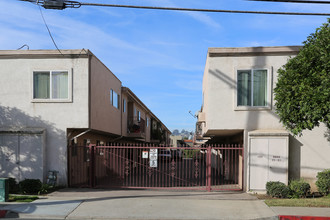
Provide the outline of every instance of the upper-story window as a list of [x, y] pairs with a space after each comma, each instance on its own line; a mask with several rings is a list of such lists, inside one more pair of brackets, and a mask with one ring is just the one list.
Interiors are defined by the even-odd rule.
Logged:
[[139, 122], [141, 118], [141, 114], [140, 111], [136, 108], [134, 108], [134, 115]]
[[137, 110], [137, 120], [140, 121], [141, 119], [141, 114], [139, 110]]
[[237, 108], [243, 107], [264, 108], [270, 108], [270, 75], [268, 69], [252, 69], [250, 70], [238, 70], [237, 73]]
[[70, 84], [71, 79], [70, 75], [68, 71], [33, 71], [33, 101], [70, 101], [70, 95], [71, 93], [70, 88]]
[[146, 127], [149, 127], [149, 119], [150, 118], [146, 117]]
[[110, 99], [111, 105], [118, 109], [119, 109], [119, 102], [120, 98], [119, 94], [118, 94], [113, 90], [111, 88], [110, 93]]

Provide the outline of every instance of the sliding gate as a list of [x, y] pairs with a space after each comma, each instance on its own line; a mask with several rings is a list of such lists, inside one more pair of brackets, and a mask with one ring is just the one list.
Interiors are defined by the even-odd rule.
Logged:
[[87, 147], [73, 146], [69, 146], [68, 150], [69, 162], [69, 186], [74, 187], [121, 188], [140, 188], [173, 189], [206, 190], [242, 190], [243, 170], [243, 147], [239, 145], [227, 145], [177, 148], [153, 146], [97, 146], [91, 145]]

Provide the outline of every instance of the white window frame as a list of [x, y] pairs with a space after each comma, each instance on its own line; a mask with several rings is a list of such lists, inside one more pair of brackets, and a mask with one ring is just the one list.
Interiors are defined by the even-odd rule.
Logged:
[[134, 110], [134, 116], [139, 123], [141, 119], [141, 113], [139, 109], [135, 107]]
[[[272, 95], [273, 91], [272, 86], [273, 76], [272, 78], [273, 73], [273, 69], [271, 66], [270, 68], [264, 67], [251, 67], [249, 68], [236, 68], [235, 71], [235, 80], [236, 86], [234, 94], [234, 110], [239, 111], [254, 110], [258, 111], [259, 110], [271, 110], [272, 108]], [[253, 71], [262, 70], [266, 70], [267, 72], [267, 99], [266, 101], [267, 105], [265, 106], [238, 106], [237, 100], [238, 84], [238, 71], [245, 71], [243, 70], [251, 71], [251, 82], [252, 80], [251, 89], [251, 100], [253, 100]]]
[[[32, 84], [31, 91], [31, 102], [36, 103], [42, 103], [46, 102], [51, 103], [70, 102], [72, 102], [72, 71], [73, 73], [72, 69], [70, 70], [33, 70], [31, 76], [32, 74], [31, 81], [31, 86]], [[52, 80], [51, 73], [54, 72], [67, 72], [68, 74], [68, 98], [64, 99], [56, 99], [52, 98]], [[34, 98], [34, 73], [38, 73], [36, 72], [49, 72], [50, 74], [50, 98], [48, 99], [42, 99]]]
[[136, 116], [138, 121], [140, 122], [141, 118], [141, 113], [137, 108], [137, 115]]
[[[117, 109], [120, 109], [120, 96], [117, 92], [112, 89], [110, 91], [110, 104]], [[114, 98], [114, 92], [117, 96], [117, 106], [114, 105], [114, 101], [113, 96]]]

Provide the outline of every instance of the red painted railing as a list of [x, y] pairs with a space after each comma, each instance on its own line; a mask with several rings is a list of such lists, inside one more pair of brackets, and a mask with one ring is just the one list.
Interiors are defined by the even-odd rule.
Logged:
[[243, 147], [236, 145], [227, 145], [177, 148], [161, 146], [128, 145], [126, 146], [97, 146], [91, 145], [88, 147], [69, 146], [69, 186], [108, 188], [142, 188], [173, 189], [207, 190], [242, 190], [243, 166]]

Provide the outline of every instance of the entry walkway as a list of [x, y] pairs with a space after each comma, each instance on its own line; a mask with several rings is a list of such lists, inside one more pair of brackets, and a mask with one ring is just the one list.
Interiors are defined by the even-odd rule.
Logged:
[[[171, 219], [182, 220], [193, 219], [197, 220], [204, 219], [276, 219], [280, 213], [265, 205], [263, 201], [257, 199], [253, 196], [245, 193], [233, 192], [187, 192], [144, 190], [114, 190], [74, 189], [65, 189], [51, 194], [32, 203], [24, 204], [0, 203], [0, 210], [10, 210], [11, 212], [7, 213], [7, 217], [42, 219], [128, 219], [132, 220], [143, 219]], [[326, 215], [328, 210], [330, 217], [330, 209], [324, 209]], [[319, 209], [317, 214], [322, 214]], [[313, 213], [309, 213], [311, 217]]]

